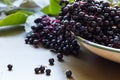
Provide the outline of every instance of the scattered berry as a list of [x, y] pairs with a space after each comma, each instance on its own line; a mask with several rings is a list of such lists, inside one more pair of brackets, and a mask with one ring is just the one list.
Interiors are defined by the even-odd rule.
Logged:
[[44, 73], [45, 69], [45, 68], [46, 67], [41, 65], [39, 69], [40, 72], [43, 73]]
[[35, 74], [39, 74], [39, 70], [40, 72], [39, 68], [35, 68], [35, 70], [34, 68]]
[[51, 69], [46, 69], [46, 75], [50, 75], [51, 71]]
[[13, 67], [13, 65], [9, 64], [7, 66], [9, 71], [11, 71]]
[[63, 59], [63, 54], [61, 53], [57, 53], [57, 57], [59, 61], [62, 61]]
[[66, 73], [66, 77], [69, 78], [72, 76], [72, 71], [71, 70], [67, 70]]
[[50, 58], [49, 61], [50, 65], [54, 65], [54, 60], [55, 62], [54, 58]]

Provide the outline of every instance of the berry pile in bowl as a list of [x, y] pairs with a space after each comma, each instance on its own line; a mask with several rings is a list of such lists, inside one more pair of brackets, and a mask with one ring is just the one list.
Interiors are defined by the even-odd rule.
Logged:
[[61, 10], [61, 11], [58, 18], [61, 22], [61, 24], [65, 26], [68, 30], [71, 30], [74, 34], [78, 36], [77, 39], [80, 44], [92, 52], [107, 59], [117, 62], [120, 62], [120, 7], [116, 5], [115, 6], [111, 6], [111, 4], [107, 2], [101, 1], [88, 0], [84, 1], [76, 0], [76, 1], [70, 4], [65, 5]]
[[61, 0], [60, 5], [62, 6], [61, 10], [59, 14], [55, 19], [51, 19], [49, 16], [45, 15], [39, 18], [36, 18], [34, 21], [35, 25], [31, 27], [32, 32], [27, 35], [25, 41], [27, 44], [31, 44], [37, 46], [41, 45], [41, 43], [43, 47], [48, 48], [55, 52], [59, 52], [59, 53], [67, 55], [71, 54], [74, 55], [78, 55], [78, 54], [80, 50], [80, 46], [84, 46], [86, 48], [96, 54], [105, 58], [116, 62], [120, 62], [120, 7], [116, 5], [115, 6], [111, 6], [111, 4], [107, 2], [102, 1], [88, 0], [83, 1], [79, 0], [75, 0], [74, 2], [70, 3], [65, 0]]

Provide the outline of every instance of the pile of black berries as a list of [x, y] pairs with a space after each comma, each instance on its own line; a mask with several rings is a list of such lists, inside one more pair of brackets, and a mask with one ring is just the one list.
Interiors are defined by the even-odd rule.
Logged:
[[[33, 21], [37, 24], [36, 25], [31, 26], [32, 32], [27, 35], [25, 40], [26, 44], [31, 44], [36, 46], [40, 46], [41, 45], [46, 48], [50, 49], [55, 52], [60, 53], [66, 54], [67, 55], [72, 54], [77, 55], [78, 52], [80, 47], [77, 41], [75, 36], [72, 33], [71, 35], [71, 31], [77, 36], [79, 36], [90, 41], [103, 45], [115, 48], [120, 48], [120, 7], [117, 6], [111, 7], [111, 4], [107, 2], [102, 1], [86, 0], [82, 1], [80, 0], [76, 0], [72, 3], [69, 3], [65, 0], [61, 0], [60, 5], [62, 6], [61, 11], [56, 19], [52, 19], [48, 16], [46, 16], [46, 15], [36, 19], [36, 20]], [[62, 5], [63, 4], [65, 5]]]
[[[75, 2], [68, 4], [67, 4], [64, 6], [62, 8], [57, 19], [61, 20], [60, 21], [60, 23], [66, 30], [70, 30], [74, 32], [75, 34], [76, 35], [93, 42], [103, 45], [115, 48], [120, 48], [120, 7], [116, 6], [112, 7], [110, 3], [102, 1], [88, 0], [80, 1], [82, 0], [75, 0]], [[64, 5], [64, 2], [63, 3]]]
[[36, 20], [33, 21], [37, 24], [36, 25], [31, 27], [32, 31], [31, 33], [27, 34], [26, 38], [25, 40], [26, 44], [31, 44], [36, 46], [40, 46], [41, 45], [46, 48], [54, 50], [55, 52], [59, 52], [67, 55], [71, 54], [75, 54], [78, 53], [80, 47], [74, 35], [72, 34], [71, 34], [70, 30], [66, 30], [63, 24], [62, 26], [60, 23], [60, 20], [54, 19], [52, 19], [48, 16], [45, 15], [41, 17], [36, 19]]

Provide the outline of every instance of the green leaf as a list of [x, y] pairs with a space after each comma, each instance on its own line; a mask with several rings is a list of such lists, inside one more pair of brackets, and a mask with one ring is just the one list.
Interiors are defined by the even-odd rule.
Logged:
[[50, 4], [51, 4], [49, 8], [50, 12], [55, 13], [53, 14], [58, 14], [60, 12], [60, 8], [61, 8], [59, 4], [60, 3], [55, 0], [50, 0]]
[[26, 14], [28, 16], [33, 14], [33, 12], [24, 10], [19, 11], [22, 12]]
[[6, 26], [11, 25], [24, 24], [26, 20], [26, 19], [29, 15], [29, 14], [21, 11], [17, 11], [19, 12], [14, 13], [10, 15], [9, 15], [3, 19], [1, 20], [0, 21], [0, 26]]
[[50, 0], [50, 5], [47, 6], [42, 9], [41, 11], [47, 14], [52, 15], [58, 15], [58, 13], [59, 13], [61, 8], [59, 4], [59, 1], [61, 0]]
[[120, 7], [120, 2], [118, 2], [118, 6]]
[[49, 10], [49, 5], [45, 7], [41, 10], [41, 11], [47, 14], [51, 14]]
[[8, 5], [11, 5], [12, 3], [11, 4], [10, 0], [4, 0], [4, 3]]
[[67, 0], [71, 3], [75, 1], [73, 0]]

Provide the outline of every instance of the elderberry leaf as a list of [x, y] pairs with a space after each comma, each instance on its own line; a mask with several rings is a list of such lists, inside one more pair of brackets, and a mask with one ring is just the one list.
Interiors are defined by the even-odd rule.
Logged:
[[18, 12], [11, 14], [0, 20], [0, 28], [2, 26], [15, 25], [20, 24], [24, 24], [27, 18], [30, 14], [29, 12], [25, 11], [18, 11]]
[[58, 13], [59, 13], [61, 8], [59, 4], [59, 1], [57, 0], [50, 0], [50, 5], [47, 6], [42, 9], [41, 11], [47, 14], [52, 15], [58, 15]]

